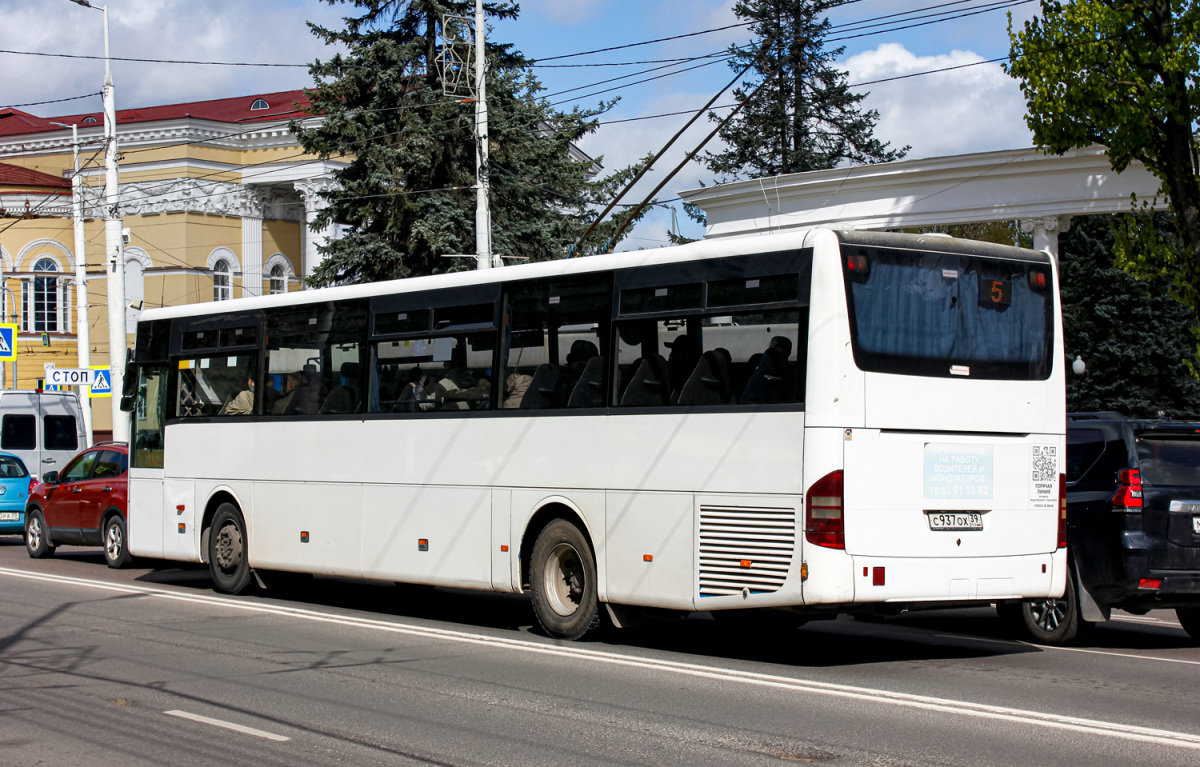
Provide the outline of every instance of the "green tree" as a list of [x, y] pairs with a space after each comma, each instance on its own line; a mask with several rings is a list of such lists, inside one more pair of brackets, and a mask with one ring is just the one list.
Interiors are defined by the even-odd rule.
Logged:
[[852, 94], [846, 82], [847, 75], [832, 65], [845, 48], [825, 49], [824, 39], [831, 25], [824, 13], [844, 0], [738, 0], [734, 7], [735, 15], [747, 22], [757, 44], [731, 48], [730, 67], [737, 71], [751, 64], [750, 79], [734, 90], [734, 98], [743, 108], [718, 134], [728, 147], [721, 151], [706, 153], [703, 162], [711, 172], [727, 181], [833, 168], [843, 163], [873, 163], [902, 159], [908, 148], [892, 149], [872, 136], [879, 113], [861, 110], [865, 94]]
[[983, 222], [924, 226], [905, 229], [905, 232], [918, 234], [933, 233], [944, 233], [954, 237], [1027, 248], [1031, 248], [1033, 240], [1031, 235], [1021, 230], [1017, 220]]
[[1070, 149], [1097, 144], [1105, 146], [1111, 167], [1120, 172], [1136, 159], [1159, 178], [1174, 218], [1177, 238], [1122, 237], [1127, 263], [1144, 274], [1157, 273], [1172, 277], [1177, 296], [1193, 307], [1200, 306], [1200, 165], [1193, 133], [1200, 110], [1200, 7], [1191, 0], [1077, 0], [1070, 3], [1042, 0], [1040, 17], [1029, 20], [1018, 33], [1009, 25], [1011, 48], [1007, 72], [1018, 80], [1027, 102], [1027, 121], [1038, 147], [1060, 154]]
[[[1133, 416], [1155, 416], [1160, 410], [1172, 413], [1200, 413], [1200, 381], [1196, 378], [1197, 348], [1192, 328], [1195, 317], [1189, 308], [1169, 296], [1169, 280], [1161, 276], [1138, 280], [1114, 263], [1115, 229], [1123, 224], [1122, 216], [1092, 216], [1074, 219], [1070, 231], [1060, 237], [1060, 260], [1066, 360], [1069, 366], [1078, 355], [1087, 365], [1082, 378], [1068, 371], [1067, 396], [1069, 410], [1117, 410]], [[1148, 227], [1170, 228], [1166, 215], [1144, 222]]]
[[[342, 189], [325, 195], [331, 204], [314, 219], [315, 229], [337, 222], [349, 228], [322, 248], [324, 259], [309, 281], [314, 285], [368, 282], [473, 267], [471, 260], [442, 258], [446, 255], [475, 253], [475, 160], [474, 105], [443, 95], [437, 36], [443, 14], [473, 15], [474, 3], [467, 0], [324, 0], [354, 7], [341, 30], [309, 25], [316, 36], [345, 50], [309, 67], [317, 86], [307, 91], [312, 114], [322, 116], [316, 127], [292, 123], [303, 149], [324, 158], [351, 157], [349, 166], [335, 173]], [[591, 110], [556, 111], [538, 96], [543, 87], [530, 73], [528, 62], [509, 45], [489, 43], [487, 83], [493, 251], [502, 256], [536, 261], [564, 257], [594, 215], [592, 205], [607, 198], [633, 171], [625, 169], [596, 180], [599, 161], [572, 159], [571, 144], [597, 128], [596, 116], [612, 105], [612, 101]], [[490, 18], [514, 18], [519, 11], [515, 2], [488, 2], [484, 8]], [[614, 229], [610, 220], [590, 240], [601, 248]]]

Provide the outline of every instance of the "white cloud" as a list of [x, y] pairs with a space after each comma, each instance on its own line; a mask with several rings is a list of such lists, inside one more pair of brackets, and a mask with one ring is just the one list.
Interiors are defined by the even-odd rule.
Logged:
[[[1026, 147], [1033, 140], [1024, 122], [1025, 104], [1016, 81], [1006, 75], [997, 62], [866, 86], [855, 90], [870, 90], [863, 106], [880, 112], [874, 135], [896, 147], [911, 145], [910, 159]], [[938, 56], [917, 56], [898, 43], [887, 43], [844, 60], [851, 84], [975, 63], [985, 60], [974, 52], [957, 50]]]
[[[332, 53], [305, 26], [306, 19], [336, 26], [344, 10], [310, 2], [220, 0], [198, 3], [183, 0], [111, 0], [110, 5], [111, 52], [114, 57], [307, 64], [317, 58], [328, 58]], [[230, 67], [113, 62], [118, 109], [299, 88], [312, 82], [306, 68]], [[0, 5], [0, 49], [103, 56], [103, 14], [60, 0], [5, 0]], [[6, 77], [0, 89], [0, 106], [99, 92], [103, 79], [103, 61], [0, 54], [0, 64]], [[56, 115], [99, 109], [99, 99], [28, 108], [37, 115]]]

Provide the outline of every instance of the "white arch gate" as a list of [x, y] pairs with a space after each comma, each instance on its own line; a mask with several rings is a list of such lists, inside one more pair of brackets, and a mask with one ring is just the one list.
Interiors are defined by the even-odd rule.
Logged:
[[1071, 216], [1130, 211], [1132, 194], [1148, 202], [1159, 188], [1159, 181], [1138, 162], [1119, 174], [1112, 171], [1101, 145], [1049, 156], [1030, 148], [857, 166], [730, 183], [680, 192], [680, 198], [701, 208], [707, 216], [707, 238], [751, 235], [787, 229], [826, 225], [869, 230], [1018, 219], [1025, 231], [1034, 233], [1035, 247], [1058, 257], [1058, 233], [1067, 231]]

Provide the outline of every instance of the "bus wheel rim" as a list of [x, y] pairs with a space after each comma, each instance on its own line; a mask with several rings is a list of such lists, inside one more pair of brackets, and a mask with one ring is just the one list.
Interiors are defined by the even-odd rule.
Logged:
[[564, 542], [555, 546], [548, 557], [544, 575], [544, 590], [548, 604], [556, 614], [566, 617], [574, 615], [579, 608], [586, 585], [586, 576], [581, 558], [574, 547]]
[[230, 572], [236, 569], [241, 561], [242, 553], [242, 537], [239, 530], [235, 524], [230, 523], [223, 526], [218, 534], [216, 544], [217, 563], [223, 572]]

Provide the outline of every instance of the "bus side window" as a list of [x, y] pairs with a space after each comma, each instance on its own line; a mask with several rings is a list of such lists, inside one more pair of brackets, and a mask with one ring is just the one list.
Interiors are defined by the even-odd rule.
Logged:
[[515, 284], [507, 287], [507, 307], [500, 379], [505, 385], [500, 397], [501, 408], [531, 410], [601, 407], [605, 404], [607, 329], [611, 312], [611, 280], [588, 274], [584, 277], [540, 279]]

